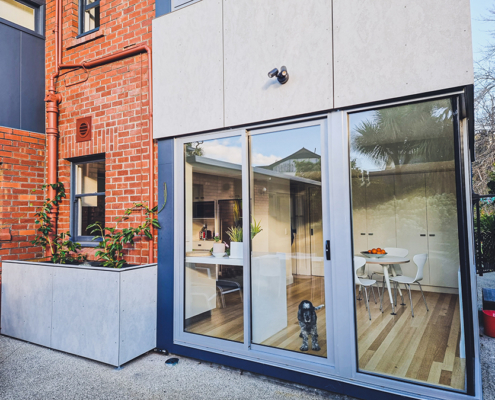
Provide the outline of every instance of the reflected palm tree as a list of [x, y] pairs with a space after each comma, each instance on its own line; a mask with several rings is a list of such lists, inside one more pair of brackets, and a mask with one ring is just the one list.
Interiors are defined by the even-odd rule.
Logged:
[[352, 142], [353, 150], [370, 157], [390, 168], [413, 163], [446, 161], [454, 159], [453, 132], [452, 113], [450, 100], [439, 100], [377, 110], [371, 118], [358, 124], [352, 133]]

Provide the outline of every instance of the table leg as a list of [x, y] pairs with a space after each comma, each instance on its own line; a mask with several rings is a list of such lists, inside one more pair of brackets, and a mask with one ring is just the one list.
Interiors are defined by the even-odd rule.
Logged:
[[389, 277], [388, 270], [388, 265], [383, 265], [383, 270], [387, 287], [391, 304], [392, 308], [392, 315], [396, 315], [394, 303], [391, 290]]

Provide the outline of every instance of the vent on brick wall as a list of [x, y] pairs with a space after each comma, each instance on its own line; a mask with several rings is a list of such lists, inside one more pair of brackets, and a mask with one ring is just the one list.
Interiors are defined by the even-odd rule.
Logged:
[[80, 142], [87, 141], [91, 140], [91, 117], [83, 117], [85, 118], [80, 118], [76, 120], [76, 142]]

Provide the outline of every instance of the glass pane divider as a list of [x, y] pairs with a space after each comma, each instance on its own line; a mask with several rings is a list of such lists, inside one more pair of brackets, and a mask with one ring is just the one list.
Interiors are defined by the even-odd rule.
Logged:
[[243, 263], [244, 301], [244, 348], [248, 350], [251, 348], [251, 275], [251, 246], [250, 233], [251, 211], [250, 188], [249, 165], [249, 137], [247, 131], [243, 129], [242, 136], [242, 196], [244, 205], [242, 209], [243, 215], [242, 229], [243, 229]]

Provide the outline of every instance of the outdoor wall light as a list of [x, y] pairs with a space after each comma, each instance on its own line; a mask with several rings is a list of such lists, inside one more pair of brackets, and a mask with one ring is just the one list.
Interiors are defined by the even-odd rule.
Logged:
[[276, 68], [275, 68], [268, 73], [268, 77], [270, 78], [277, 77], [277, 79], [280, 84], [284, 84], [288, 81], [289, 77], [286, 66], [282, 66], [280, 70], [280, 71]]

